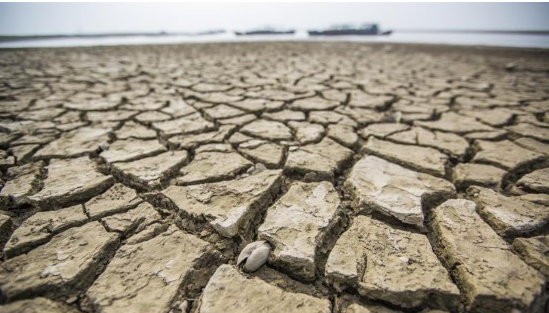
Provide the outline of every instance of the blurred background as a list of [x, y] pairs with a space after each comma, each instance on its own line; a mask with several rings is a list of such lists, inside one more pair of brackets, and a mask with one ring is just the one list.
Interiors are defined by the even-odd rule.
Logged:
[[549, 48], [549, 3], [226, 3], [0, 3], [0, 48], [21, 47], [41, 47], [204, 42], [282, 40], [331, 40], [422, 43], [531, 47]]

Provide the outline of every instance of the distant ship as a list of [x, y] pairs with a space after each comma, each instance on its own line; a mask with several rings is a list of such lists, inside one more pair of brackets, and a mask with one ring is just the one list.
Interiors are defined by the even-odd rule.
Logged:
[[358, 28], [348, 25], [342, 25], [336, 26], [326, 30], [320, 31], [308, 31], [310, 36], [327, 36], [350, 35], [390, 35], [393, 31], [385, 31], [381, 32], [377, 24], [365, 24]]
[[257, 35], [279, 35], [294, 34], [296, 30], [278, 30], [270, 28], [264, 28], [266, 29], [254, 30], [246, 32], [236, 32], [235, 30], [235, 34], [238, 36]]

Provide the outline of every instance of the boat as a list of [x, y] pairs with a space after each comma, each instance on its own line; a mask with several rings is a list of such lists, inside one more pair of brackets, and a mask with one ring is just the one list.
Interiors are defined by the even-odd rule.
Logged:
[[255, 30], [244, 32], [239, 32], [235, 31], [234, 33], [238, 36], [259, 35], [290, 35], [295, 33], [295, 30], [278, 30], [270, 28], [266, 28], [264, 29]]
[[323, 30], [322, 31], [312, 30], [308, 31], [309, 36], [330, 36], [353, 35], [390, 35], [393, 31], [380, 31], [377, 24], [365, 24], [359, 27], [354, 27], [350, 25], [343, 25], [335, 26], [329, 29]]

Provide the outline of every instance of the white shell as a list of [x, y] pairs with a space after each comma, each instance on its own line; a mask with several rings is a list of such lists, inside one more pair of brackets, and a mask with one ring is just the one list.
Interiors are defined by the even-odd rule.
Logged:
[[397, 111], [395, 112], [394, 112], [392, 117], [393, 117], [395, 123], [400, 123], [402, 116], [402, 112], [398, 111]]
[[398, 111], [397, 111], [390, 114], [384, 116], [383, 119], [384, 122], [395, 123], [400, 123], [402, 116], [402, 112]]
[[109, 149], [109, 144], [106, 142], [104, 141], [100, 143], [99, 146], [102, 151], [105, 151]]
[[237, 265], [238, 265], [248, 257], [249, 257], [252, 252], [256, 249], [257, 245], [262, 243], [262, 241], [257, 241], [249, 244], [245, 247], [244, 248], [239, 255], [237, 261]]
[[257, 241], [249, 244], [242, 250], [238, 257], [237, 262], [237, 266], [245, 260], [245, 263], [243, 267], [245, 271], [255, 271], [261, 267], [266, 262], [271, 249], [271, 246], [265, 241]]

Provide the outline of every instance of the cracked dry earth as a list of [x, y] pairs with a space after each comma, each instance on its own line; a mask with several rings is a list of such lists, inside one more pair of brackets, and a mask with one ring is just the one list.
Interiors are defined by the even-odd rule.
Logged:
[[[0, 50], [0, 166], [1, 172], [0, 211], [0, 303], [0, 312], [201, 312], [332, 312], [336, 313], [445, 312], [548, 312], [549, 256], [549, 51], [535, 50], [343, 43], [299, 43], [295, 42], [19, 50]], [[246, 273], [234, 262], [242, 248], [256, 240], [267, 240], [272, 248], [267, 263], [254, 273]]]

